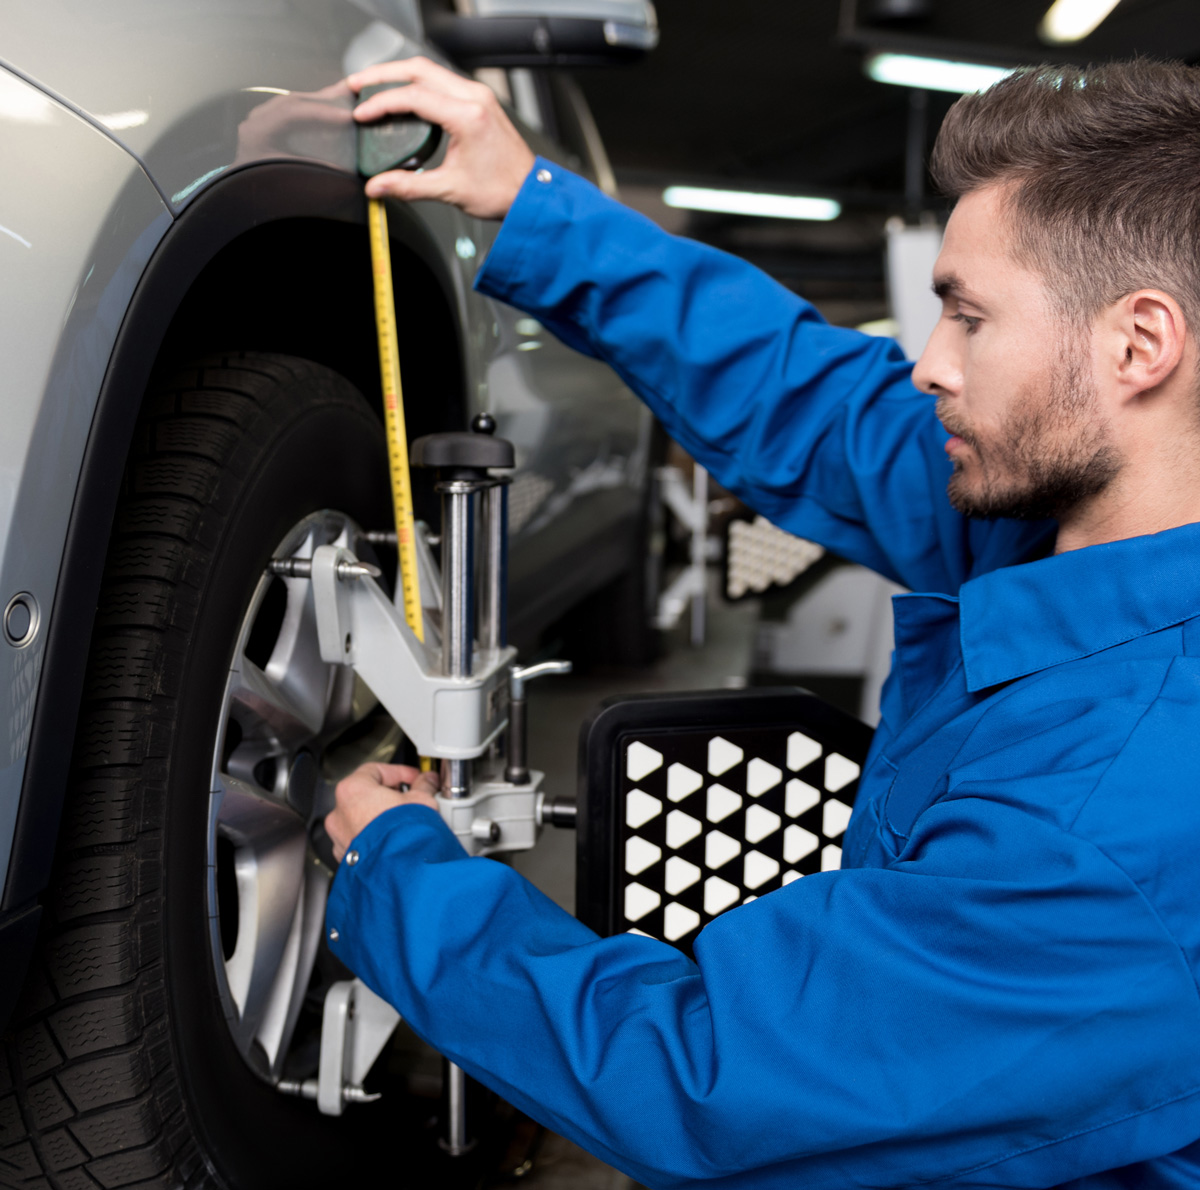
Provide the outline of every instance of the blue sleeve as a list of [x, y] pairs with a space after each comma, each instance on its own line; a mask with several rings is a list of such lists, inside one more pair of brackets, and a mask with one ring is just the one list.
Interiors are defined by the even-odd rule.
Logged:
[[895, 342], [828, 325], [813, 307], [744, 261], [690, 240], [674, 237], [555, 164], [539, 161], [509, 213], [476, 281], [477, 289], [533, 314], [570, 346], [606, 361], [649, 404], [668, 431], [726, 487], [778, 525], [915, 589], [955, 593], [974, 568], [1010, 562], [1034, 535], [1028, 525], [968, 523], [950, 507], [944, 491], [951, 471], [932, 398], [914, 389], [910, 365]]
[[736, 1190], [908, 1186], [947, 1180], [957, 1187], [1045, 1186], [1170, 1151], [1194, 1140], [1200, 1048], [1196, 986], [1178, 947], [1124, 873], [1090, 844], [1012, 805], [966, 796], [930, 808], [893, 867], [813, 874], [717, 918], [698, 937], [694, 964], [663, 943], [628, 934], [601, 940], [501, 863], [467, 857], [434, 811], [402, 806], [379, 817], [354, 842], [361, 861], [337, 875], [326, 918], [340, 933], [334, 952], [401, 1012], [418, 1034], [522, 1109], [652, 1187], [705, 1185]]

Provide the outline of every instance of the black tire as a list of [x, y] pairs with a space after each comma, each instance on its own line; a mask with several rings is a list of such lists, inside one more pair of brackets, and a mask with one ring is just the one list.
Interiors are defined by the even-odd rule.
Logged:
[[254, 1075], [234, 1047], [218, 998], [205, 918], [206, 804], [216, 722], [233, 641], [256, 583], [282, 534], [310, 511], [339, 508], [367, 528], [390, 523], [386, 455], [380, 422], [352, 385], [322, 366], [282, 356], [243, 354], [210, 360], [175, 377], [146, 402], [124, 479], [95, 625], [59, 845], [38, 951], [14, 1026], [0, 1051], [0, 1187], [59, 1190], [131, 1187], [303, 1188], [345, 1179], [348, 1165], [367, 1173], [374, 1146], [385, 1145], [393, 1184], [426, 1181], [405, 1154], [420, 1128], [409, 1103], [390, 1097], [335, 1120], [320, 1116], [310, 1102], [284, 1097]]

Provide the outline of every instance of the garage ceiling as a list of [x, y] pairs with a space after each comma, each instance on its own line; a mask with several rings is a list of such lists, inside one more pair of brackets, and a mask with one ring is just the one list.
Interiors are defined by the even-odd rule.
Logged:
[[[680, 179], [715, 175], [891, 193], [902, 192], [907, 103], [905, 90], [867, 80], [862, 71], [863, 45], [912, 45], [916, 52], [936, 53], [942, 47], [986, 54], [1002, 62], [1103, 60], [1139, 52], [1161, 57], [1200, 58], [1200, 6], [1192, 0], [1123, 0], [1096, 32], [1067, 51], [1039, 43], [1035, 30], [1050, 0], [932, 1], [930, 18], [882, 24], [867, 19], [872, 0], [858, 0], [859, 13], [853, 23], [836, 0], [657, 0], [663, 41], [641, 66], [579, 74], [618, 170], [669, 173]], [[937, 95], [931, 112], [933, 129], [953, 97]]]
[[[814, 301], [836, 322], [853, 323], [885, 315], [882, 263], [883, 225], [890, 215], [915, 213], [904, 197], [910, 97], [906, 89], [874, 82], [863, 74], [864, 53], [871, 48], [1018, 64], [1053, 61], [1084, 63], [1141, 54], [1200, 62], [1200, 6], [1193, 0], [1124, 0], [1091, 36], [1069, 48], [1045, 46], [1035, 32], [1050, 0], [908, 0], [929, 10], [925, 18], [886, 22], [870, 19], [875, 0], [656, 0], [663, 37], [659, 49], [638, 66], [578, 73], [629, 201], [671, 227], [744, 255]], [[833, 224], [806, 224], [672, 213], [657, 200], [663, 186], [672, 182], [713, 183], [833, 195], [844, 201], [845, 214]], [[924, 154], [954, 96], [929, 92]], [[924, 205], [936, 212], [940, 206], [932, 195]]]

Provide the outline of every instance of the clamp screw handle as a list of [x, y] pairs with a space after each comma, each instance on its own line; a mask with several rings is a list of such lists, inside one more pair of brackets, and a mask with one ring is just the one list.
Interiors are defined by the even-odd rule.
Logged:
[[510, 784], [519, 785], [529, 784], [530, 776], [527, 761], [527, 723], [525, 689], [526, 683], [538, 677], [554, 674], [566, 674], [572, 671], [572, 662], [558, 660], [544, 662], [526, 667], [512, 667], [509, 680], [510, 695], [509, 716], [508, 762], [505, 772], [505, 778]]
[[510, 696], [514, 699], [522, 699], [525, 695], [525, 683], [543, 676], [568, 674], [572, 672], [573, 662], [562, 660], [542, 662], [528, 667], [514, 667], [510, 672]]

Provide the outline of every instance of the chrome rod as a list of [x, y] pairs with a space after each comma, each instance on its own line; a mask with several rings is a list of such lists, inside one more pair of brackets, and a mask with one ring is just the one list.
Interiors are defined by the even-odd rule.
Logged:
[[481, 647], [488, 650], [499, 650], [507, 645], [507, 511], [508, 483], [499, 483], [484, 491], [482, 497], [481, 534], [483, 538], [482, 572], [480, 586], [480, 621], [478, 634]]
[[470, 781], [471, 767], [469, 761], [444, 759], [441, 762], [441, 787], [443, 796], [454, 799], [462, 799], [470, 796]]
[[446, 1062], [445, 1073], [447, 1096], [447, 1109], [446, 1132], [443, 1144], [447, 1152], [452, 1156], [459, 1156], [469, 1151], [472, 1146], [468, 1132], [467, 1109], [467, 1077], [465, 1072], [455, 1064]]
[[473, 485], [460, 481], [452, 481], [439, 485], [442, 496], [443, 526], [442, 561], [443, 618], [442, 662], [445, 675], [451, 677], [468, 677], [472, 671], [473, 631], [474, 627], [472, 579], [473, 547]]

